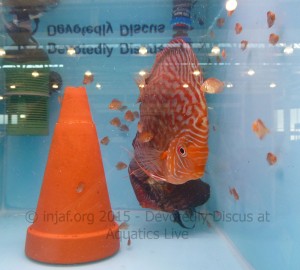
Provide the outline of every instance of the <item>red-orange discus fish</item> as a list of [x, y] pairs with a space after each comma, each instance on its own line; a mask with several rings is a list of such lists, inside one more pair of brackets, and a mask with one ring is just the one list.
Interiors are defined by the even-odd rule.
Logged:
[[279, 35], [272, 33], [271, 33], [269, 37], [269, 43], [273, 44], [271, 45], [276, 45], [279, 40]]
[[229, 188], [230, 195], [231, 194], [234, 198], [235, 200], [239, 200], [239, 195], [235, 188]]
[[236, 34], [240, 34], [241, 33], [243, 28], [241, 24], [240, 23], [236, 23], [235, 28], [235, 30]]
[[268, 11], [267, 14], [267, 23], [269, 28], [272, 27], [275, 21], [276, 17], [275, 13], [271, 12], [273, 11]]
[[203, 81], [202, 75], [197, 58], [190, 45], [181, 39], [176, 39], [171, 41], [163, 51], [157, 54], [155, 63], [148, 77], [145, 78], [144, 87], [140, 89], [140, 96], [138, 100], [140, 103], [140, 122], [143, 128], [143, 132], [154, 135], [150, 140], [138, 140], [139, 133], [133, 142], [134, 152], [134, 159], [142, 171], [150, 177], [155, 180], [165, 181], [174, 184], [182, 184], [190, 180], [198, 179], [204, 175], [205, 168], [208, 156], [208, 130], [209, 132], [207, 106], [204, 93], [200, 88]]
[[269, 164], [269, 165], [273, 165], [277, 162], [277, 158], [276, 155], [272, 154], [274, 153], [269, 152], [268, 154], [267, 152], [267, 158], [266, 158]]

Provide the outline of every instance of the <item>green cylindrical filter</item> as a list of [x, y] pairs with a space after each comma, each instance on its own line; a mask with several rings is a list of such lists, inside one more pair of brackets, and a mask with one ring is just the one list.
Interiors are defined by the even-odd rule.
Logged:
[[36, 96], [22, 96], [14, 95], [6, 98], [6, 112], [8, 115], [7, 134], [12, 135], [48, 135], [48, 97]]
[[3, 62], [3, 68], [5, 72], [5, 86], [6, 112], [8, 116], [7, 135], [48, 135], [48, 110], [49, 88], [49, 78], [50, 72], [48, 55], [42, 50], [37, 48], [31, 49], [27, 49], [15, 50], [10, 50], [6, 51], [6, 56]]

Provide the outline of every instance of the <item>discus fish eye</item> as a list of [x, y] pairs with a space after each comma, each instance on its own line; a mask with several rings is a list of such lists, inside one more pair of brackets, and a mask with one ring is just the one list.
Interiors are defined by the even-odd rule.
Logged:
[[178, 148], [177, 149], [179, 154], [183, 157], [187, 156], [187, 154], [186, 150], [184, 146], [178, 146]]

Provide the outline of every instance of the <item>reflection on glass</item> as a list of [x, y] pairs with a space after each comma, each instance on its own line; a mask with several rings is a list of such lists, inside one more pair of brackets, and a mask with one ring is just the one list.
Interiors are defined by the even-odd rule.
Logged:
[[295, 109], [290, 109], [290, 131], [293, 132], [299, 132], [300, 130], [300, 108], [293, 108]]
[[139, 53], [139, 54], [143, 55], [147, 54], [147, 48], [142, 46], [141, 48], [140, 46]]
[[232, 11], [236, 9], [237, 7], [237, 1], [235, 0], [228, 0], [226, 3], [226, 10], [228, 11]]
[[284, 132], [284, 110], [282, 109], [277, 109], [279, 110], [275, 110], [275, 119], [276, 131], [279, 132]]

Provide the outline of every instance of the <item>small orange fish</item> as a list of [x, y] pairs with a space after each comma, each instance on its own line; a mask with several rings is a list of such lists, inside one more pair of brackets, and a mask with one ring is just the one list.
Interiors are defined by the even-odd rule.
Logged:
[[116, 127], [120, 127], [121, 126], [121, 122], [119, 118], [118, 117], [114, 117], [116, 118], [113, 118], [110, 122], [111, 125]]
[[112, 110], [120, 110], [122, 107], [122, 103], [121, 101], [117, 99], [113, 99], [109, 105], [109, 109]]
[[131, 122], [135, 120], [135, 118], [134, 114], [131, 110], [127, 110], [124, 116], [124, 119], [127, 121]]
[[271, 33], [269, 37], [269, 43], [273, 44], [271, 45], [276, 45], [279, 40], [279, 36], [273, 33]]
[[119, 170], [122, 170], [126, 168], [127, 168], [127, 164], [123, 162], [119, 162], [116, 164], [116, 168]]
[[229, 188], [230, 195], [231, 194], [234, 198], [235, 200], [239, 200], [239, 195], [236, 190], [235, 188]]
[[248, 44], [248, 41], [246, 40], [242, 40], [241, 43], [241, 48], [243, 51], [247, 48]]
[[223, 27], [224, 23], [225, 23], [225, 19], [223, 18], [219, 18], [217, 21], [217, 25], [219, 28]]
[[269, 28], [271, 28], [273, 25], [275, 21], [276, 17], [275, 13], [271, 12], [273, 11], [268, 11], [267, 14], [267, 23]]
[[108, 136], [105, 136], [105, 137], [101, 139], [100, 143], [104, 145], [109, 145], [107, 144], [111, 141], [110, 140]]
[[150, 132], [145, 131], [140, 133], [139, 132], [138, 139], [139, 141], [145, 143], [151, 141], [154, 135]]
[[253, 122], [252, 127], [253, 132], [260, 138], [258, 139], [263, 139], [267, 133], [268, 134], [270, 132], [268, 128], [265, 125], [261, 119], [257, 119], [257, 120]]
[[128, 223], [126, 222], [122, 222], [119, 226], [119, 230], [127, 230], [129, 227]]
[[138, 111], [134, 111], [133, 113], [135, 118], [139, 118], [139, 112]]
[[227, 14], [228, 17], [232, 16], [232, 14], [233, 14], [235, 10], [231, 10], [233, 11], [228, 11]]
[[94, 75], [90, 72], [86, 72], [84, 75], [83, 82], [83, 84], [86, 84], [84, 85], [92, 83], [94, 80]]
[[126, 132], [130, 131], [129, 130], [128, 126], [126, 124], [122, 124], [120, 127], [120, 130]]
[[127, 242], [127, 246], [131, 246], [131, 240], [130, 235]]
[[236, 34], [240, 34], [241, 33], [243, 29], [241, 24], [240, 23], [236, 23], [235, 28], [235, 30]]
[[221, 53], [221, 54], [224, 60], [225, 58], [226, 60], [227, 55], [225, 49], [223, 49]]
[[208, 78], [208, 79], [204, 81], [200, 88], [202, 92], [213, 94], [222, 92], [224, 88], [224, 83], [219, 80], [215, 78]]
[[267, 155], [267, 158], [266, 158], [268, 162], [270, 165], [274, 165], [277, 161], [277, 157], [272, 153], [270, 151]]

